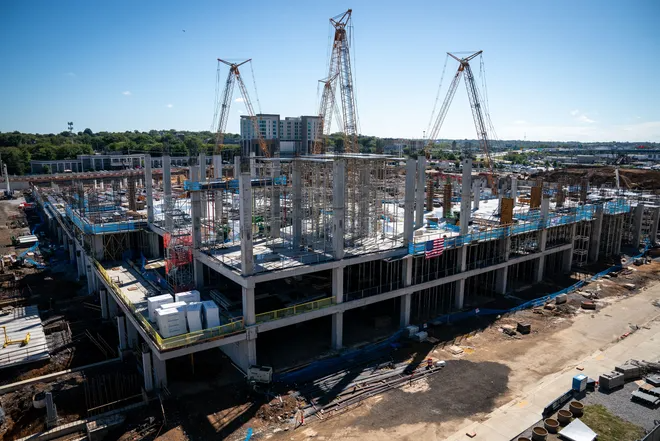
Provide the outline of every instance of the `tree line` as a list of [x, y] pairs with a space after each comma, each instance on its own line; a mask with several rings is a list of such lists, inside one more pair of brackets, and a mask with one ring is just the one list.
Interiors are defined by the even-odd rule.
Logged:
[[[216, 134], [209, 131], [195, 132], [170, 130], [142, 132], [138, 131], [114, 132], [94, 132], [88, 128], [79, 133], [64, 131], [58, 134], [34, 134], [17, 132], [0, 133], [0, 159], [7, 165], [8, 173], [20, 175], [30, 173], [30, 160], [50, 160], [73, 159], [82, 154], [104, 153], [137, 154], [142, 153], [157, 156], [168, 150], [173, 155], [191, 155], [207, 149], [209, 154], [215, 150]], [[224, 137], [223, 149], [228, 153], [239, 152], [240, 135], [227, 133]]]

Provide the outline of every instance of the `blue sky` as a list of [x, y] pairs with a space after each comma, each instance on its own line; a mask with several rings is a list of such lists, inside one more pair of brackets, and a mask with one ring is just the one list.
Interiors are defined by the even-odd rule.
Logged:
[[[606, 141], [660, 141], [660, 91], [656, 80], [660, 65], [660, 34], [657, 30], [660, 7], [658, 0], [510, 1], [347, 1], [329, 2], [291, 1], [272, 2], [184, 1], [6, 1], [0, 2], [0, 15], [4, 18], [0, 33], [0, 79], [0, 131], [55, 133], [65, 130], [67, 121], [73, 121], [76, 130], [111, 131], [163, 129], [206, 130], [212, 126], [218, 57], [233, 60], [252, 58], [261, 111], [288, 116], [318, 113], [318, 80], [325, 77], [330, 33], [328, 18], [353, 8], [355, 76], [361, 134], [389, 137], [421, 137], [428, 126], [447, 51], [483, 50], [491, 117], [499, 139]], [[475, 138], [475, 133], [464, 84], [460, 85], [439, 136], [443, 138]], [[233, 102], [227, 130], [236, 133], [243, 103]], [[242, 71], [258, 112], [250, 68]], [[457, 63], [448, 62], [443, 88], [447, 87]]]

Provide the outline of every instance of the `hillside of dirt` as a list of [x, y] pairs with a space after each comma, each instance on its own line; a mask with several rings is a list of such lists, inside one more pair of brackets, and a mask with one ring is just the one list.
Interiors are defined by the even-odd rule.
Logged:
[[[541, 177], [545, 180], [551, 182], [557, 182], [560, 180], [571, 183], [578, 183], [581, 179], [588, 178], [590, 185], [616, 185], [615, 176], [615, 168], [610, 166], [596, 167], [572, 168], [560, 169], [547, 172], [540, 172], [533, 177]], [[638, 190], [650, 190], [660, 193], [660, 171], [656, 170], [652, 170], [619, 168], [620, 184], [622, 188]]]

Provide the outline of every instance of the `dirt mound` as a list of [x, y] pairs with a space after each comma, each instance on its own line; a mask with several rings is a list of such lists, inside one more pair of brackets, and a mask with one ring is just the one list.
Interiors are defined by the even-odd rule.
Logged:
[[[560, 180], [571, 183], [577, 183], [582, 179], [587, 178], [590, 185], [600, 186], [601, 185], [616, 186], [615, 168], [610, 166], [605, 167], [573, 168], [562, 169], [538, 173], [534, 177], [540, 176], [545, 180], [551, 182], [557, 182]], [[620, 184], [622, 188], [638, 190], [653, 190], [660, 193], [660, 171], [656, 170], [650, 170], [619, 168]]]

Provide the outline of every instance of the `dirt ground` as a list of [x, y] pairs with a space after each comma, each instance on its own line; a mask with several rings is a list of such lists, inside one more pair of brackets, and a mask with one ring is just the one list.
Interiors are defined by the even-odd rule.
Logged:
[[[69, 263], [67, 252], [44, 236], [39, 238], [41, 257], [35, 255], [35, 260], [47, 263], [46, 269], [38, 269], [28, 265], [15, 264], [2, 270], [4, 274], [14, 273], [17, 281], [0, 285], [0, 308], [10, 308], [18, 306], [37, 305], [48, 341], [51, 356], [49, 360], [7, 368], [0, 370], [0, 386], [94, 363], [116, 357], [117, 353], [103, 352], [86, 337], [87, 330], [96, 338], [102, 337], [112, 349], [117, 347], [117, 332], [112, 323], [102, 323], [96, 300], [84, 295], [85, 281], [78, 281], [75, 266]], [[63, 422], [73, 421], [85, 415], [84, 396], [79, 385], [81, 381], [80, 374], [74, 374], [54, 383], [40, 383], [0, 396], [0, 401], [8, 420], [0, 426], [0, 439], [13, 439], [40, 431], [44, 429], [43, 410], [35, 410], [32, 406], [32, 396], [43, 390], [52, 390], [57, 397], [58, 412]], [[19, 206], [25, 199], [21, 197], [13, 200], [0, 200], [0, 255], [19, 254], [26, 250], [12, 246], [11, 237], [31, 232], [40, 223], [39, 216], [25, 216]]]
[[[560, 169], [547, 172], [542, 172], [532, 177], [540, 176], [550, 182], [556, 182], [560, 179], [566, 182], [579, 182], [579, 179], [588, 178], [591, 185], [599, 185], [608, 184], [613, 187], [616, 185], [615, 168], [610, 166], [598, 167], [572, 168]], [[658, 182], [660, 182], [660, 171], [628, 168], [619, 168], [620, 184], [622, 188], [638, 190], [650, 190], [658, 192]]]
[[[405, 342], [399, 350], [447, 361], [444, 370], [412, 385], [394, 389], [363, 401], [337, 414], [325, 414], [322, 421], [317, 417], [310, 417], [304, 426], [294, 429], [290, 419], [296, 415], [294, 400], [279, 404], [277, 398], [266, 400], [250, 392], [242, 385], [228, 385], [213, 387], [190, 396], [170, 399], [164, 403], [169, 423], [161, 427], [158, 439], [173, 441], [219, 439], [244, 440], [249, 429], [253, 431], [253, 440], [268, 439], [275, 441], [317, 439], [322, 440], [441, 439], [463, 426], [466, 420], [480, 420], [496, 408], [508, 402], [524, 388], [607, 345], [624, 338], [626, 330], [634, 332], [635, 324], [618, 323], [613, 327], [611, 336], [602, 341], [581, 341], [570, 326], [578, 320], [584, 320], [597, 314], [608, 316], [608, 305], [623, 301], [649, 286], [657, 286], [660, 279], [660, 262], [639, 266], [631, 265], [629, 270], [593, 282], [570, 294], [565, 304], [523, 311], [503, 317], [479, 317], [451, 326], [429, 327], [429, 335], [439, 340], [434, 344]], [[510, 336], [503, 332], [505, 325], [517, 326], [518, 321], [531, 325], [531, 334]], [[596, 310], [586, 310], [579, 307], [584, 299], [596, 302]], [[455, 356], [449, 349], [456, 345], [464, 352]]]

